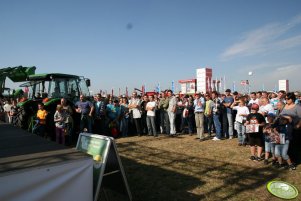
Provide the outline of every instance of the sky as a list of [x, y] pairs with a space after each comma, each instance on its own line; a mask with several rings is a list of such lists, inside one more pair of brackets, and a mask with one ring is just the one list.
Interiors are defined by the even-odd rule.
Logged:
[[[170, 88], [173, 80], [177, 91], [179, 89], [178, 80], [196, 78], [196, 69], [205, 67], [212, 68], [214, 78], [226, 77], [226, 87], [231, 89], [234, 82], [238, 91], [243, 90], [239, 83], [243, 80], [249, 80], [251, 90], [274, 90], [278, 84], [278, 80], [288, 79], [291, 91], [301, 89], [299, 80], [301, 69], [301, 0], [254, 0], [250, 1], [236, 0], [82, 0], [0, 0], [0, 68], [19, 66], [37, 66], [36, 73], [66, 73], [84, 76], [91, 79], [91, 90], [93, 94], [101, 90], [120, 90], [124, 94], [126, 86], [130, 92], [145, 85], [146, 91], [153, 91], [159, 82], [161, 90]], [[253, 72], [252, 77], [247, 73]]]

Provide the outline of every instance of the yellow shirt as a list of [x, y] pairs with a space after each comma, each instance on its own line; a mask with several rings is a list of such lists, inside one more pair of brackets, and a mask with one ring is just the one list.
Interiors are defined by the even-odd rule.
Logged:
[[46, 120], [47, 112], [46, 110], [38, 110], [37, 114], [37, 118], [41, 121], [38, 123], [45, 125], [46, 124]]
[[212, 100], [208, 100], [207, 102], [206, 100], [205, 112], [203, 113], [207, 116], [210, 116], [211, 114], [211, 108]]

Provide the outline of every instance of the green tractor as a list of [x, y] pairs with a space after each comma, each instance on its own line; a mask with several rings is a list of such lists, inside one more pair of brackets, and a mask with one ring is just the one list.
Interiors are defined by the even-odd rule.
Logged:
[[20, 90], [15, 90], [8, 88], [5, 87], [5, 82], [7, 77], [8, 78], [12, 81], [15, 82], [22, 82], [26, 81], [29, 75], [31, 75], [35, 74], [36, 67], [35, 66], [29, 67], [17, 66], [15, 67], [8, 67], [0, 69], [0, 95], [4, 97], [11, 98], [17, 98], [23, 95], [23, 91], [19, 89]]
[[[79, 99], [80, 93], [86, 96], [90, 96], [89, 92], [90, 80], [86, 78], [79, 76], [66, 74], [52, 73], [47, 74], [36, 74], [28, 76], [27, 81], [29, 81], [19, 86], [27, 88], [28, 98], [24, 99], [18, 103], [19, 113], [18, 111], [16, 125], [31, 132], [34, 125], [34, 120], [36, 116], [38, 108], [39, 103], [43, 102], [48, 113], [46, 121], [48, 129], [53, 135], [55, 126], [54, 125], [53, 117], [56, 110], [56, 106], [60, 103], [60, 98], [65, 98], [70, 106], [73, 107], [74, 105]], [[75, 111], [73, 115], [76, 115]]]

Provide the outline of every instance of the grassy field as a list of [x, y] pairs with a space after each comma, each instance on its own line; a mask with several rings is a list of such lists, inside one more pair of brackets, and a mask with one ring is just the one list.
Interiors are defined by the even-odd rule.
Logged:
[[[293, 184], [300, 192], [301, 188], [301, 166], [299, 165], [295, 171], [290, 171], [285, 169], [279, 170], [272, 167], [271, 164], [265, 165], [261, 162], [249, 161], [250, 152], [248, 147], [237, 146], [237, 139], [217, 141], [208, 140], [201, 142], [194, 136], [182, 135], [174, 138], [163, 136], [157, 138], [144, 136], [140, 137], [130, 137], [117, 139], [117, 145], [127, 177], [128, 181], [133, 197], [133, 201], [194, 201], [205, 200], [209, 201], [224, 200], [231, 200], [235, 201], [248, 200], [257, 201], [270, 200], [280, 200], [269, 193], [266, 189], [267, 182], [273, 180], [281, 180]], [[301, 200], [300, 196], [294, 200]]]

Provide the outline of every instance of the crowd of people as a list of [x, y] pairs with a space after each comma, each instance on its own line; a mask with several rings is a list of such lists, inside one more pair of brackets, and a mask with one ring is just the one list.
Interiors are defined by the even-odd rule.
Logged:
[[[279, 168], [286, 167], [292, 170], [296, 169], [294, 164], [300, 162], [301, 122], [301, 97], [299, 93], [280, 91], [276, 93], [263, 91], [255, 92], [245, 95], [227, 89], [224, 94], [213, 91], [209, 93], [198, 93], [191, 95], [175, 94], [170, 90], [166, 90], [159, 93], [148, 93], [140, 95], [135, 91], [129, 97], [125, 96], [113, 97], [109, 95], [103, 98], [101, 94], [94, 95], [93, 99], [88, 99], [84, 95], [80, 95], [80, 100], [71, 107], [63, 97], [57, 107], [53, 119], [55, 126], [55, 138], [58, 143], [65, 144], [65, 139], [74, 137], [76, 132], [86, 132], [116, 137], [126, 137], [130, 135], [140, 136], [144, 135], [156, 137], [163, 135], [174, 137], [181, 134], [195, 135], [199, 141], [210, 140], [216, 141], [237, 138], [237, 146], [250, 146], [250, 160], [257, 161], [262, 161], [266, 164], [270, 163], [269, 158], [273, 158], [271, 163]], [[45, 120], [48, 113], [40, 102], [37, 114], [37, 125], [36, 134], [43, 135], [46, 131]], [[6, 120], [11, 123], [16, 109], [16, 102], [5, 101], [2, 108], [6, 115]], [[78, 120], [74, 119], [74, 115], [78, 115]]]

